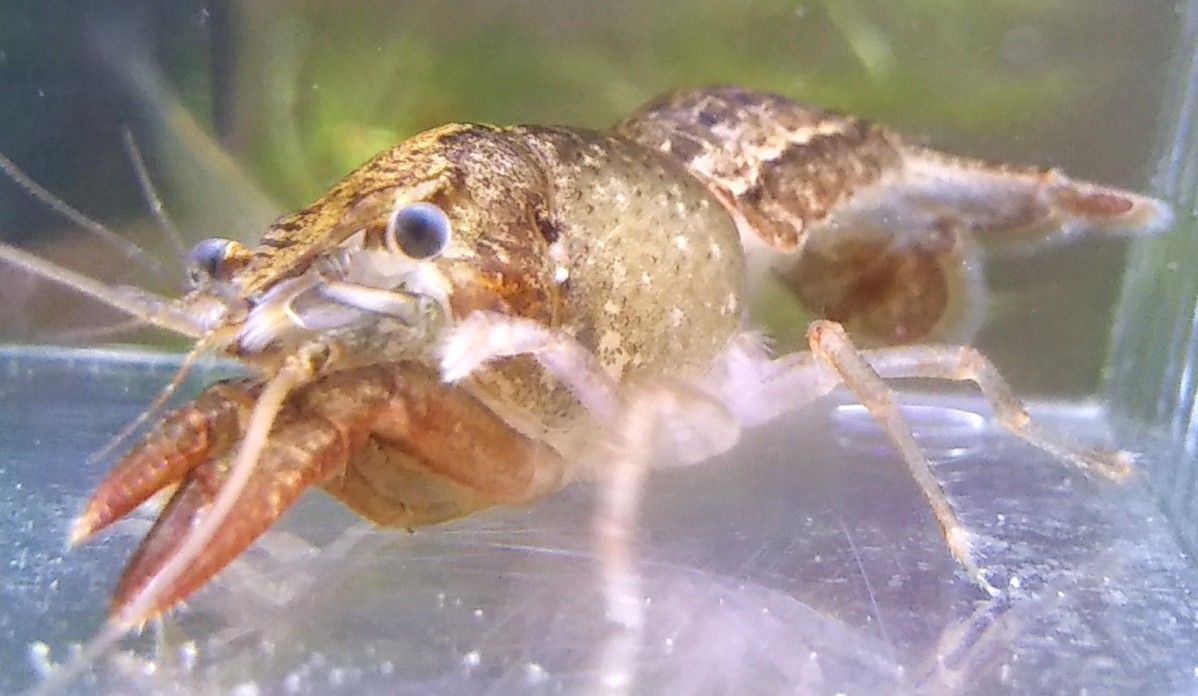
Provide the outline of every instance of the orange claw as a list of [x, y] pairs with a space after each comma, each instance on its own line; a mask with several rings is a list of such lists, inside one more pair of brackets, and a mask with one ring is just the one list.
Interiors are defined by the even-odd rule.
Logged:
[[[343, 472], [351, 450], [350, 436], [330, 421], [319, 418], [299, 418], [279, 424], [274, 430], [246, 486], [226, 520], [197, 558], [159, 594], [138, 620], [145, 620], [166, 611], [196, 590], [243, 552], [259, 536], [267, 530], [308, 487], [321, 484]], [[115, 590], [110, 610], [113, 617], [120, 615], [171, 558], [192, 529], [212, 505], [229, 474], [231, 456], [207, 460], [190, 471], [130, 560]]]
[[241, 383], [219, 383], [208, 388], [192, 403], [171, 413], [111, 470], [95, 491], [72, 527], [69, 542], [73, 545], [83, 542], [125, 515], [160, 490], [180, 480], [199, 464], [212, 458], [221, 456], [230, 449], [240, 432], [240, 420], [252, 405], [253, 391]]

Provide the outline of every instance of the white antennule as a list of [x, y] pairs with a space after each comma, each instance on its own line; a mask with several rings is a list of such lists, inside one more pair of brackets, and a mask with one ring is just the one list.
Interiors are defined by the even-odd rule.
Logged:
[[318, 372], [317, 361], [312, 358], [324, 348], [321, 343], [313, 343], [298, 352], [266, 383], [251, 411], [243, 436], [229, 469], [229, 474], [209, 508], [188, 532], [170, 558], [118, 614], [110, 618], [110, 624], [126, 631], [143, 624], [170, 591], [171, 587], [210, 544], [242, 494], [267, 444], [267, 438], [288, 396], [295, 390], [311, 382]]
[[161, 263], [153, 256], [140, 247], [110, 230], [100, 223], [86, 216], [37, 183], [4, 155], [0, 153], [0, 170], [33, 197], [50, 209], [119, 250], [129, 258], [139, 261], [159, 278], [163, 278], [167, 275]]
[[199, 359], [211, 346], [213, 334], [210, 333], [198, 341], [184, 357], [173, 377], [161, 390], [153, 402], [134, 419], [128, 423], [103, 446], [86, 460], [90, 466], [107, 456], [136, 432], [146, 421], [160, 413]]
[[[294, 390], [309, 382], [315, 376], [316, 368], [308, 359], [300, 358], [288, 364], [266, 384], [254, 407], [228, 477], [212, 504], [186, 536], [167, 562], [117, 616], [111, 617], [98, 634], [83, 644], [72, 657], [28, 692], [28, 696], [47, 696], [61, 693], [103, 655], [122, 640], [130, 631], [142, 625], [168, 588], [202, 552], [226, 518], [242, 492], [266, 444], [266, 438], [287, 396]], [[319, 345], [311, 345], [310, 350], [318, 353]]]
[[128, 288], [116, 288], [46, 260], [0, 241], [0, 261], [7, 262], [37, 276], [75, 290], [160, 328], [193, 338], [200, 338], [208, 328], [198, 320], [183, 313], [171, 299], [144, 290]]

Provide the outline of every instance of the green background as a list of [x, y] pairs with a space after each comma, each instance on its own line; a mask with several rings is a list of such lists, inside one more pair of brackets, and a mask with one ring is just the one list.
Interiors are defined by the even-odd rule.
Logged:
[[[945, 0], [702, 2], [566, 1], [258, 2], [5, 2], [0, 9], [0, 149], [63, 198], [170, 259], [171, 250], [150, 220], [121, 145], [120, 128], [127, 124], [141, 143], [168, 209], [191, 242], [210, 235], [253, 238], [274, 215], [306, 203], [360, 161], [411, 133], [448, 121], [563, 123], [603, 127], [661, 91], [692, 85], [736, 82], [878, 119], [941, 148], [1001, 160], [1059, 166], [1080, 177], [1143, 190], [1147, 185], [1166, 99], [1169, 53], [1176, 31], [1173, 3], [1153, 0], [1001, 0], [982, 3]], [[1089, 394], [1098, 386], [1123, 266], [1123, 243], [1090, 241], [1052, 252], [990, 264], [991, 313], [977, 341], [1025, 393], [1066, 397]], [[168, 288], [30, 202], [17, 188], [0, 181], [0, 235], [113, 281]], [[0, 271], [0, 327], [12, 341], [80, 339], [62, 331], [112, 320], [93, 308]], [[768, 297], [763, 314], [792, 317], [784, 297]], [[773, 327], [785, 342], [802, 333], [800, 319]]]

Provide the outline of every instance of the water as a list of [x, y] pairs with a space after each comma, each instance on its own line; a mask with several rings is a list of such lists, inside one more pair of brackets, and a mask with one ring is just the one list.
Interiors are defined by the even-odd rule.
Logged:
[[[1105, 351], [1123, 277], [1123, 243], [1090, 241], [1032, 258], [990, 259], [991, 313], [977, 340], [1020, 391], [1068, 400], [1042, 414], [1081, 438], [1143, 449], [1146, 478], [1119, 487], [1086, 479], [982, 424], [976, 400], [925, 397], [907, 410], [965, 522], [980, 535], [982, 562], [1010, 601], [988, 602], [953, 566], [916, 488], [858, 407], [831, 399], [772, 426], [723, 460], [652, 477], [637, 554], [649, 603], [646, 636], [631, 658], [644, 693], [1192, 693], [1198, 690], [1195, 566], [1176, 540], [1195, 546], [1195, 464], [1186, 360], [1156, 359], [1163, 348], [1185, 356], [1194, 278], [1177, 260], [1192, 257], [1192, 92], [1193, 12], [1169, 0], [1072, 0], [951, 5], [929, 0], [771, 0], [743, 8], [717, 0], [652, 4], [555, 2], [256, 3], [128, 0], [96, 7], [11, 2], [0, 7], [0, 149], [69, 201], [161, 255], [170, 272], [158, 279], [31, 202], [18, 188], [0, 180], [0, 236], [111, 281], [173, 290], [172, 250], [147, 214], [120, 138], [126, 125], [140, 143], [171, 215], [190, 241], [212, 235], [253, 238], [275, 214], [301, 206], [360, 160], [412, 132], [451, 120], [555, 122], [603, 126], [661, 90], [723, 81], [765, 88], [876, 118], [948, 149], [999, 159], [1047, 164], [1106, 183], [1145, 189], [1151, 176], [1182, 205], [1178, 233], [1135, 250], [1113, 362]], [[561, 693], [592, 688], [602, 650], [616, 638], [602, 616], [598, 563], [589, 534], [594, 488], [578, 485], [534, 508], [494, 512], [414, 535], [370, 530], [319, 494], [311, 495], [254, 549], [165, 624], [102, 658], [73, 689], [87, 693]], [[150, 518], [136, 516], [96, 543], [67, 551], [64, 530], [106, 465], [85, 466], [86, 456], [147, 403], [172, 370], [170, 358], [12, 349], [0, 363], [0, 693], [25, 688], [99, 629], [111, 584]], [[117, 317], [0, 267], [0, 336], [63, 343]], [[1112, 436], [1104, 417], [1108, 399], [1134, 426]], [[1108, 363], [1116, 382], [1098, 407], [1090, 400]]]
[[1198, 547], [1198, 326], [1198, 274], [1192, 264], [1183, 262], [1198, 253], [1195, 214], [1198, 209], [1198, 130], [1194, 129], [1198, 112], [1198, 4], [1189, 3], [1180, 14], [1178, 50], [1172, 60], [1170, 100], [1159, 139], [1156, 185], [1173, 203], [1180, 216], [1172, 234], [1138, 243], [1130, 256], [1108, 370], [1108, 398], [1113, 413], [1121, 418], [1128, 432], [1151, 431], [1174, 447], [1174, 456], [1158, 458], [1149, 469], [1155, 487], [1182, 540], [1193, 553]]
[[[985, 424], [973, 398], [908, 397], [904, 401], [963, 520], [978, 536], [978, 555], [992, 582], [1009, 591], [1002, 600], [989, 600], [963, 577], [948, 555], [929, 511], [908, 475], [861, 409], [832, 398], [757, 432], [730, 455], [704, 465], [654, 474], [647, 493], [636, 556], [646, 596], [647, 632], [632, 657], [638, 693], [959, 693], [1186, 693], [1198, 689], [1198, 571], [1182, 551], [1141, 478], [1121, 485], [1091, 480]], [[369, 529], [320, 493], [312, 493], [252, 550], [160, 627], [106, 655], [72, 688], [80, 693], [421, 693], [570, 693], [594, 687], [600, 652], [615, 630], [604, 620], [598, 560], [590, 533], [594, 488], [581, 484], [528, 509], [499, 510], [415, 534]], [[171, 363], [152, 356], [63, 352], [48, 356], [8, 350], [0, 359], [0, 607], [0, 692], [29, 687], [46, 664], [63, 661], [99, 628], [112, 582], [148, 522], [141, 514], [79, 550], [64, 549], [65, 530], [104, 466], [83, 466], [88, 453], [138, 411], [170, 373]], [[1111, 438], [1098, 409], [1067, 406], [1035, 409], [1050, 426], [1098, 444]], [[187, 390], [212, 377], [201, 372]]]
[[[1009, 0], [979, 6], [928, 0], [771, 0], [738, 6], [714, 0], [646, 4], [637, 0], [598, 3], [514, 0], [297, 3], [177, 2], [123, 1], [65, 11], [51, 3], [7, 3], [0, 12], [0, 150], [69, 202], [145, 244], [170, 264], [171, 250], [148, 215], [122, 144], [122, 125], [138, 139], [169, 212], [190, 242], [214, 235], [256, 239], [272, 216], [301, 207], [364, 159], [414, 132], [450, 121], [561, 123], [604, 127], [662, 91], [712, 83], [742, 84], [869, 116], [946, 149], [995, 159], [1060, 167], [1077, 176], [1144, 190], [1154, 169], [1154, 147], [1170, 92], [1170, 53], [1178, 36], [1174, 0], [1058, 0], [1048, 5]], [[1124, 243], [1092, 240], [1031, 258], [991, 259], [987, 272], [993, 300], [978, 342], [1023, 393], [1075, 398], [1091, 395], [1099, 384], [1123, 267]], [[109, 280], [174, 289], [42, 209], [14, 186], [0, 180], [0, 235], [68, 263], [87, 258], [88, 270]], [[61, 342], [61, 331], [113, 319], [70, 296], [34, 286], [0, 269], [0, 334], [12, 340]], [[780, 326], [775, 333], [801, 333], [801, 326]]]

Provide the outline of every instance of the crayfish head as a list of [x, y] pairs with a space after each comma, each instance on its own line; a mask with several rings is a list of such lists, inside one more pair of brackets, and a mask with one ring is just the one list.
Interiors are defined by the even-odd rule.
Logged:
[[549, 184], [533, 153], [505, 131], [487, 126], [450, 125], [421, 134], [375, 157], [334, 186], [312, 205], [276, 221], [253, 250], [229, 240], [206, 240], [195, 247], [190, 258], [194, 288], [189, 303], [203, 310], [207, 329], [221, 336], [217, 343], [247, 363], [269, 365], [316, 339], [346, 346], [347, 364], [420, 358], [437, 342], [444, 327], [478, 309], [530, 317], [551, 326], [557, 322], [560, 304], [549, 255]]

